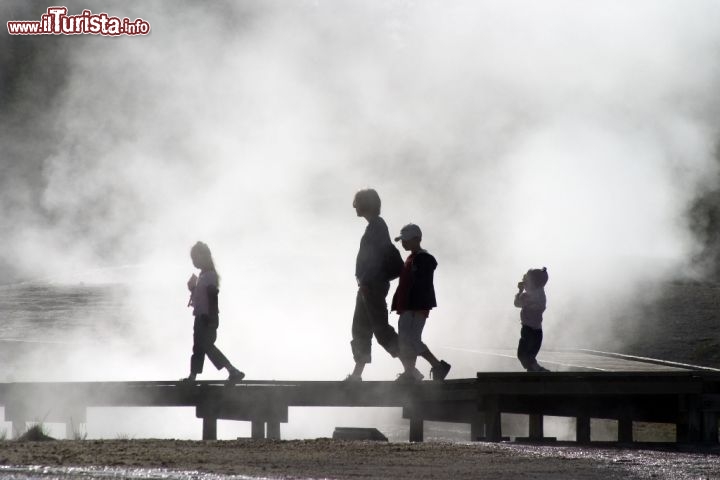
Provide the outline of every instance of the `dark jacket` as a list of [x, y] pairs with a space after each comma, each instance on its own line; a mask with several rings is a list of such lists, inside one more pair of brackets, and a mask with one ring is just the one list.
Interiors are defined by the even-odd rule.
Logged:
[[[437, 266], [437, 262], [435, 258], [425, 250], [421, 250], [415, 255], [410, 266], [411, 273], [406, 310], [429, 310], [437, 306], [433, 280], [435, 270]], [[392, 310], [397, 310], [398, 291], [397, 288], [392, 301]]]
[[384, 220], [380, 216], [370, 219], [360, 242], [360, 247], [357, 255], [355, 275], [359, 285], [364, 286], [380, 282], [387, 282], [388, 280], [384, 271], [384, 259], [389, 246], [392, 245], [388, 228]]

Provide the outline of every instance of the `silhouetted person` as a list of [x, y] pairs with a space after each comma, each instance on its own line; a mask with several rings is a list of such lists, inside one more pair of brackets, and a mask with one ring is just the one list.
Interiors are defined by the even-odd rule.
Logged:
[[194, 273], [188, 281], [187, 286], [191, 293], [189, 305], [193, 307], [194, 322], [193, 339], [193, 351], [190, 364], [190, 375], [183, 381], [194, 381], [197, 375], [203, 372], [204, 359], [206, 355], [218, 370], [225, 368], [229, 373], [228, 381], [240, 381], [245, 377], [244, 373], [234, 367], [221, 351], [214, 344], [217, 337], [217, 330], [219, 323], [219, 309], [218, 305], [219, 283], [219, 277], [216, 271], [209, 247], [204, 242], [197, 242], [191, 249], [190, 255], [194, 266], [201, 270], [198, 277]]
[[361, 381], [365, 365], [371, 362], [371, 342], [373, 334], [379, 344], [389, 352], [393, 357], [397, 357], [399, 352], [397, 332], [389, 325], [386, 298], [389, 288], [389, 279], [384, 267], [389, 247], [393, 248], [386, 222], [380, 217], [381, 201], [376, 191], [371, 189], [357, 191], [353, 203], [357, 216], [366, 218], [368, 224], [360, 243], [360, 247], [357, 256], [355, 273], [358, 285], [358, 289], [352, 327], [352, 337], [351, 346], [355, 364], [353, 372], [347, 376], [346, 381]]
[[421, 356], [430, 363], [432, 380], [444, 380], [451, 367], [448, 363], [437, 359], [422, 340], [422, 332], [431, 309], [437, 306], [433, 278], [437, 263], [433, 255], [421, 248], [422, 230], [415, 224], [404, 225], [395, 241], [401, 241], [404, 249], [410, 253], [400, 274], [398, 286], [392, 300], [392, 309], [399, 314], [398, 327], [399, 344], [400, 350], [399, 355], [404, 367], [404, 372], [398, 376], [398, 381], [420, 381], [424, 377], [416, 367], [417, 356]]
[[544, 311], [546, 307], [546, 297], [544, 289], [549, 277], [546, 268], [540, 269], [530, 269], [523, 277], [522, 281], [518, 283], [519, 292], [515, 295], [514, 306], [521, 308], [521, 337], [518, 345], [517, 356], [524, 368], [530, 372], [545, 372], [550, 371], [538, 364], [536, 358], [541, 346], [543, 338], [542, 324]]

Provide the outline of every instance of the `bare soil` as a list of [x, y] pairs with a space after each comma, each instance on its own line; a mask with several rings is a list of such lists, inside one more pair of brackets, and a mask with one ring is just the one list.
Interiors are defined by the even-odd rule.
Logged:
[[714, 451], [688, 453], [607, 448], [578, 448], [561, 445], [542, 446], [478, 443], [474, 444], [428, 443], [423, 444], [345, 441], [327, 439], [287, 441], [247, 440], [229, 441], [125, 440], [69, 440], [34, 442], [0, 441], [0, 463], [6, 465], [81, 466], [108, 466], [122, 468], [159, 468], [182, 471], [195, 471], [223, 474], [237, 474], [269, 478], [397, 479], [401, 480], [501, 478], [520, 479], [571, 479], [604, 480], [633, 478], [678, 479], [693, 478], [720, 479], [720, 456]]

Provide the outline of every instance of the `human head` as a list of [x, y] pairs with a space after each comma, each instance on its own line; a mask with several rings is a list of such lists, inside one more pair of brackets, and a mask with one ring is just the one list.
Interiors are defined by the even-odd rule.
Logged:
[[396, 242], [401, 240], [404, 249], [410, 251], [415, 251], [419, 249], [422, 238], [422, 231], [416, 224], [410, 223], [401, 228], [399, 237], [394, 238]]
[[214, 271], [215, 269], [211, 253], [208, 245], [198, 240], [191, 249], [190, 255], [194, 266], [202, 270], [207, 270]]
[[367, 189], [359, 190], [355, 195], [353, 202], [353, 206], [356, 210], [358, 216], [368, 216], [366, 215], [375, 216], [380, 215], [381, 207], [381, 201], [377, 192], [374, 189], [368, 188]]
[[528, 270], [525, 276], [525, 282], [529, 284], [533, 288], [543, 288], [547, 283], [549, 278], [546, 267], [541, 268], [543, 269], [532, 269]]

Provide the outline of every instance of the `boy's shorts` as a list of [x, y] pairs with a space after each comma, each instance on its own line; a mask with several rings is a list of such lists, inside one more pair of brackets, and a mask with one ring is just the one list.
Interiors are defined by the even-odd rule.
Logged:
[[398, 331], [400, 351], [400, 356], [416, 356], [426, 352], [428, 348], [422, 341], [422, 334], [427, 318], [425, 312], [413, 311], [406, 311], [399, 315], [398, 327]]

